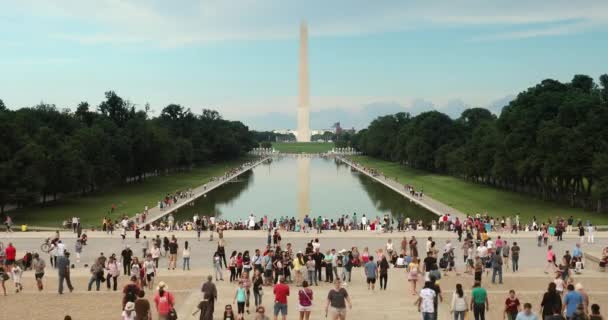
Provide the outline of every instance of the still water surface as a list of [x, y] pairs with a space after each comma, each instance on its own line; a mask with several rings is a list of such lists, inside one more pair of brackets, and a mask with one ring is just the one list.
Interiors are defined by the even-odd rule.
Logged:
[[406, 198], [363, 174], [351, 171], [350, 167], [334, 159], [302, 155], [286, 155], [273, 158], [273, 162], [260, 165], [238, 177], [237, 181], [229, 182], [196, 200], [193, 206], [180, 209], [176, 214], [176, 219], [190, 219], [195, 212], [201, 215], [215, 215], [231, 221], [245, 218], [252, 213], [258, 218], [267, 215], [272, 218], [278, 218], [282, 216], [294, 216], [301, 219], [307, 214], [329, 218], [336, 218], [344, 214], [351, 215], [356, 211], [358, 218], [365, 214], [369, 217], [381, 216], [385, 214], [402, 215], [426, 221], [433, 219], [436, 215], [411, 202]]

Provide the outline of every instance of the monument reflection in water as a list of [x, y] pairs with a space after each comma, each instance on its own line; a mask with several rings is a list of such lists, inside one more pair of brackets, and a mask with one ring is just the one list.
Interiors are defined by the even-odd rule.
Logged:
[[179, 210], [175, 215], [178, 220], [192, 219], [193, 214], [206, 215], [214, 215], [232, 221], [244, 220], [252, 213], [259, 219], [267, 214], [270, 218], [295, 217], [300, 220], [307, 214], [313, 217], [321, 216], [334, 219], [343, 215], [351, 215], [356, 212], [359, 218], [364, 214], [369, 217], [383, 216], [385, 214], [402, 214], [411, 218], [429, 221], [435, 218], [434, 214], [416, 205], [403, 196], [362, 174], [350, 171], [350, 167], [332, 158], [306, 155], [284, 155], [275, 157], [271, 163], [263, 164], [242, 175], [235, 181], [226, 184], [208, 193], [206, 197], [197, 198], [194, 206], [188, 206]]
[[297, 211], [299, 219], [304, 219], [305, 215], [309, 214], [311, 213], [310, 206], [310, 163], [311, 159], [306, 156], [300, 156], [296, 158], [297, 163], [298, 183], [298, 193], [297, 197], [298, 203], [298, 211]]

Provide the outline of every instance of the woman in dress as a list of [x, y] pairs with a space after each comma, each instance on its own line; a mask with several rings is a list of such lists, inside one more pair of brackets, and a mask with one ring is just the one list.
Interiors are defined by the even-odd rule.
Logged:
[[412, 262], [409, 264], [408, 269], [409, 270], [408, 275], [408, 281], [410, 282], [412, 295], [417, 295], [416, 288], [416, 287], [420, 272], [419, 262], [417, 257], [413, 257]]

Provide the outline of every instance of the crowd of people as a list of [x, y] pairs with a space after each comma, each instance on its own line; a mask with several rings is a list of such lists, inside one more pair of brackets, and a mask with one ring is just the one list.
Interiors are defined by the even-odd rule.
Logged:
[[[455, 320], [464, 319], [465, 312], [472, 312], [475, 319], [484, 319], [489, 306], [487, 293], [482, 285], [491, 272], [491, 282], [501, 284], [503, 269], [519, 272], [518, 260], [522, 250], [517, 242], [510, 243], [502, 239], [500, 234], [494, 239], [488, 235], [486, 225], [475, 221], [465, 228], [459, 243], [465, 268], [457, 270], [455, 261], [460, 251], [450, 239], [440, 246], [432, 237], [427, 237], [423, 249], [415, 235], [405, 236], [397, 242], [388, 239], [384, 247], [371, 250], [367, 247], [329, 248], [322, 245], [318, 237], [299, 250], [283, 240], [283, 233], [287, 232], [280, 221], [262, 227], [268, 235], [264, 249], [246, 250], [234, 250], [228, 255], [222, 226], [218, 225], [213, 230], [218, 236], [217, 247], [211, 259], [216, 281], [227, 281], [235, 284], [234, 303], [224, 306], [224, 319], [243, 319], [250, 314], [250, 304], [254, 307], [255, 319], [267, 319], [262, 301], [267, 287], [272, 290], [274, 304], [272, 314], [285, 319], [288, 312], [287, 299], [292, 288], [296, 288], [298, 299], [297, 311], [302, 319], [309, 319], [318, 294], [313, 288], [323, 282], [335, 284], [327, 294], [323, 310], [334, 319], [346, 319], [347, 310], [353, 306], [346, 288], [352, 280], [354, 268], [361, 268], [368, 290], [387, 290], [390, 268], [403, 269], [423, 319], [438, 319], [438, 305], [444, 300], [438, 280], [450, 274], [471, 276], [473, 284], [469, 298], [462, 283], [457, 284], [449, 306]], [[132, 248], [127, 244], [120, 253], [99, 254], [89, 266], [90, 277], [86, 289], [99, 291], [103, 282], [108, 290], [118, 291], [118, 276], [129, 276], [129, 283], [122, 288], [123, 319], [135, 319], [135, 315], [150, 315], [155, 312], [163, 319], [175, 318], [175, 298], [163, 280], [155, 288], [155, 280], [161, 269], [175, 270], [178, 266], [177, 255], [181, 256], [181, 269], [189, 271], [191, 254], [188, 240], [180, 243], [175, 235], [162, 238], [158, 235], [150, 240], [145, 236], [136, 242], [141, 248]], [[582, 319], [602, 319], [599, 313], [599, 305], [590, 303], [590, 298], [580, 281], [575, 281], [576, 274], [583, 271], [581, 243], [577, 243], [571, 252], [567, 250], [559, 260], [551, 244], [559, 239], [548, 239], [545, 272], [556, 275], [543, 297], [540, 309], [542, 319]], [[47, 268], [45, 259], [37, 253], [33, 253], [28, 264], [16, 264], [16, 248], [10, 243], [2, 250], [3, 256], [0, 282], [6, 296], [5, 282], [12, 278], [16, 294], [23, 290], [21, 281], [24, 271], [32, 269], [39, 291], [44, 290], [42, 280]], [[51, 267], [59, 274], [58, 293], [64, 294], [64, 283], [70, 292], [74, 289], [70, 277], [71, 268], [70, 254], [58, 235], [52, 241]], [[515, 320], [538, 319], [529, 303], [521, 304], [514, 290], [510, 290], [504, 306], [505, 318]], [[211, 275], [201, 287], [203, 297], [196, 311], [201, 319], [213, 319], [217, 291]], [[146, 298], [146, 290], [152, 295], [152, 304]], [[166, 266], [159, 265], [160, 258], [166, 259]], [[604, 257], [608, 255], [607, 247], [603, 252]], [[224, 280], [224, 271], [229, 272]], [[347, 230], [352, 226], [345, 223]]]

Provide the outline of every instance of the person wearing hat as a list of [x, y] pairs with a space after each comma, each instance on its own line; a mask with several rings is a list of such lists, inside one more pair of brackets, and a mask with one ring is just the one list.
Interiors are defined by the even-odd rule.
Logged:
[[128, 302], [125, 306], [123, 311], [122, 314], [122, 319], [125, 320], [135, 320], [136, 318], [136, 312], [134, 311], [135, 307], [135, 304], [132, 302]]
[[162, 280], [157, 287], [157, 292], [154, 297], [154, 300], [159, 317], [157, 317], [161, 320], [166, 320], [170, 319], [169, 315], [173, 309], [175, 304], [175, 300], [173, 295], [168, 290], [168, 286]]

